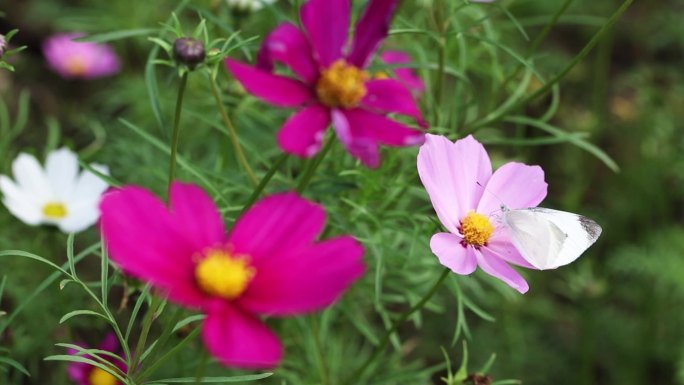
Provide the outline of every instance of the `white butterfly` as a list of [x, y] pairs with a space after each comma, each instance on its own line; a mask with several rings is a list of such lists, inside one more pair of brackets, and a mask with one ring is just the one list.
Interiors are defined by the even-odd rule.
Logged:
[[583, 216], [567, 212], [538, 207], [525, 209], [510, 209], [502, 204], [503, 223], [508, 230], [513, 243], [525, 260], [540, 270], [553, 269], [570, 263], [577, 259], [582, 253], [596, 241], [602, 232], [602, 228], [593, 220]]

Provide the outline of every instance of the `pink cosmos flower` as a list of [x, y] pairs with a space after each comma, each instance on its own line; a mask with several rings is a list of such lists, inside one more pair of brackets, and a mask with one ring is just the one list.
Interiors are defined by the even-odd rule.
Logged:
[[225, 365], [246, 368], [265, 368], [275, 366], [281, 360], [282, 348], [277, 337], [259, 320], [258, 315], [289, 316], [322, 309], [332, 304], [364, 271], [362, 260], [363, 249], [350, 235], [315, 242], [324, 226], [325, 216], [323, 208], [292, 193], [282, 193], [262, 199], [237, 220], [230, 233], [226, 235], [221, 215], [209, 196], [197, 186], [175, 182], [171, 187], [169, 209], [164, 203], [142, 188], [130, 186], [107, 194], [101, 204], [101, 229], [112, 259], [127, 273], [150, 283], [163, 291], [171, 301], [206, 312], [202, 335], [208, 351]]
[[43, 54], [50, 68], [66, 79], [72, 79], [76, 78], [91, 79], [113, 75], [120, 70], [120, 65], [118, 57], [112, 48], [108, 45], [89, 42], [77, 42], [72, 40], [84, 36], [82, 33], [61, 33], [51, 36], [43, 42]]
[[427, 191], [439, 219], [449, 233], [437, 233], [431, 238], [430, 247], [441, 263], [456, 273], [464, 275], [471, 274], [479, 266], [488, 274], [494, 276], [522, 293], [529, 289], [527, 282], [509, 263], [531, 269], [535, 268], [525, 260], [514, 246], [500, 218], [500, 208], [503, 203], [511, 209], [535, 207], [545, 198], [547, 191], [543, 170], [538, 166], [530, 166], [514, 162], [507, 163], [492, 174], [492, 167], [487, 153], [482, 145], [471, 136], [464, 138], [453, 143], [443, 136], [427, 135], [426, 142], [420, 149], [417, 163], [420, 178]]
[[398, 66], [392, 70], [396, 75], [400, 82], [402, 82], [413, 94], [417, 96], [421, 94], [425, 91], [425, 85], [421, 78], [416, 75], [415, 71], [411, 68], [401, 67], [402, 64], [409, 64], [413, 61], [410, 55], [406, 52], [395, 50], [386, 50], [380, 56], [380, 60], [387, 64]]
[[[85, 363], [77, 362], [71, 362], [67, 369], [69, 378], [74, 381], [77, 385], [123, 385], [116, 377], [102, 369]], [[117, 338], [113, 333], [109, 333], [104, 339], [97, 349], [120, 355], [120, 347]], [[112, 366], [117, 368], [126, 373], [127, 369], [123, 361], [106, 355], [100, 355], [100, 357], [107, 359]], [[68, 353], [72, 355], [78, 355], [78, 350], [69, 348]], [[85, 358], [95, 359], [86, 355]]]
[[[387, 35], [391, 18], [399, 0], [371, 0], [356, 25], [354, 38], [348, 43], [348, 36], [351, 13], [349, 0], [309, 0], [301, 7], [301, 18], [304, 31], [289, 23], [283, 23], [268, 35], [259, 53], [256, 68], [231, 59], [226, 60], [227, 68], [249, 92], [266, 102], [281, 107], [293, 107], [299, 109], [283, 126], [277, 136], [279, 146], [286, 152], [303, 157], [311, 157], [320, 150], [325, 129], [331, 124], [340, 141], [351, 154], [370, 167], [378, 167], [380, 160], [377, 145], [406, 146], [421, 144], [424, 140], [424, 134], [386, 116], [391, 113], [408, 116], [422, 126], [426, 125], [411, 93], [400, 81], [392, 79], [373, 79], [365, 70], [375, 50]], [[289, 67], [297, 79], [272, 73], [274, 62], [280, 62]]]

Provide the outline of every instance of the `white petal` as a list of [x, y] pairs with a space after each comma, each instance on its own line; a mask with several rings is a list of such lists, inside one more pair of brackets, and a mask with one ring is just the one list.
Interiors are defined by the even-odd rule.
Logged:
[[75, 153], [67, 148], [61, 148], [50, 153], [47, 158], [45, 170], [55, 195], [56, 200], [61, 201], [65, 201], [71, 194], [76, 184], [79, 168], [78, 159]]
[[[89, 171], [84, 170], [81, 174], [71, 195], [67, 202], [71, 205], [78, 206], [86, 202], [98, 202], [100, 197], [108, 187], [108, 184], [99, 177]], [[90, 165], [96, 170], [102, 174], [109, 175], [109, 171], [107, 166], [96, 164]]]
[[67, 207], [68, 213], [67, 217], [57, 223], [60, 230], [66, 233], [76, 233], [84, 230], [96, 223], [100, 215], [97, 202], [92, 204], [75, 209], [74, 207]]
[[33, 197], [38, 202], [43, 203], [54, 200], [54, 198], [50, 184], [44, 171], [34, 156], [21, 152], [13, 162], [12, 168], [15, 179], [22, 190], [27, 194]]
[[40, 223], [42, 219], [41, 207], [40, 207], [30, 199], [30, 195], [25, 193], [24, 191], [7, 177], [3, 175], [0, 175], [0, 190], [4, 196], [3, 202], [10, 212], [24, 223], [31, 225], [36, 225]]

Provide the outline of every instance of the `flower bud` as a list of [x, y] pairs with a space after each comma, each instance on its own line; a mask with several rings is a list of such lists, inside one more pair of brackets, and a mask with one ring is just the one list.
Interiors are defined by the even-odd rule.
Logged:
[[7, 47], [7, 43], [4, 35], [0, 34], [0, 59], [2, 58], [5, 52]]
[[464, 383], [475, 385], [491, 385], [493, 381], [491, 377], [487, 375], [475, 374], [470, 374], [464, 381]]
[[174, 57], [177, 62], [187, 65], [188, 67], [192, 69], [205, 60], [205, 51], [203, 43], [196, 39], [186, 37], [177, 39], [174, 43]]

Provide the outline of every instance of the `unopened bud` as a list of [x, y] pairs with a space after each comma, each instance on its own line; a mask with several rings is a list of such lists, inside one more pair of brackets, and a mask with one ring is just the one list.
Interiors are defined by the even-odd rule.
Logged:
[[487, 375], [475, 374], [470, 374], [464, 381], [464, 383], [468, 384], [477, 385], [491, 385], [493, 381], [491, 377]]
[[186, 65], [192, 69], [205, 60], [205, 51], [203, 43], [197, 39], [189, 38], [179, 38], [174, 43], [174, 57], [178, 62]]
[[5, 52], [7, 47], [7, 43], [4, 35], [0, 34], [0, 59], [2, 58]]

